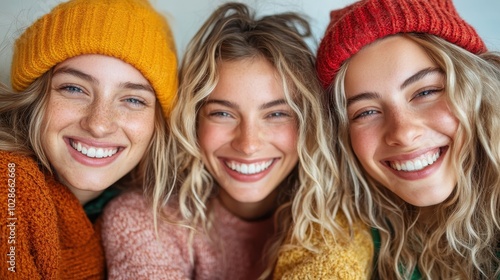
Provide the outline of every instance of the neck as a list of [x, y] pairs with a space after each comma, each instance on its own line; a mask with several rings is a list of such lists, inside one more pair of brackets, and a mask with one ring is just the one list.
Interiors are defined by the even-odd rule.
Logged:
[[434, 206], [427, 206], [425, 207], [420, 207], [420, 210], [418, 219], [418, 223], [421, 223], [428, 224], [426, 223], [430, 220], [435, 220], [436, 218], [436, 207]]
[[69, 188], [71, 191], [77, 198], [82, 206], [89, 202], [90, 201], [98, 197], [103, 191], [91, 191], [76, 189], [69, 187]]
[[98, 197], [104, 190], [95, 191], [87, 190], [82, 190], [74, 187], [66, 181], [61, 178], [61, 177], [57, 176], [58, 181], [69, 189], [75, 196], [79, 201], [82, 206], [84, 205], [93, 199]]
[[276, 209], [276, 198], [278, 193], [278, 189], [276, 189], [264, 199], [260, 201], [256, 202], [241, 202], [234, 199], [226, 192], [221, 188], [218, 197], [222, 205], [230, 212], [234, 215], [244, 220], [253, 221], [265, 219], [272, 215]]

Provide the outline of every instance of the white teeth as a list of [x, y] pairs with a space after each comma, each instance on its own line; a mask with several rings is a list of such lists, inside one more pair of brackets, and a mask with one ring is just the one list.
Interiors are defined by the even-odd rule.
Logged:
[[428, 154], [424, 155], [417, 159], [401, 162], [390, 162], [390, 166], [394, 169], [400, 171], [417, 171], [421, 170], [437, 161], [440, 155], [440, 154], [439, 150], [438, 152], [432, 154]]
[[96, 155], [95, 153], [96, 158], [100, 158], [104, 157], [104, 150], [101, 148], [100, 148], [96, 150]]
[[273, 162], [273, 160], [270, 160], [270, 161], [258, 163], [247, 164], [234, 162], [235, 161], [225, 162], [225, 163], [229, 168], [239, 173], [241, 173], [247, 175], [256, 174], [261, 172], [267, 169]]
[[96, 149], [92, 147], [88, 149], [87, 156], [90, 157], [95, 157], [96, 153]]
[[73, 148], [82, 154], [88, 156], [86, 157], [95, 158], [104, 158], [109, 157], [117, 153], [118, 152], [118, 148], [108, 149], [93, 147], [88, 147], [82, 146], [82, 144], [73, 140], [70, 140], [70, 143]]

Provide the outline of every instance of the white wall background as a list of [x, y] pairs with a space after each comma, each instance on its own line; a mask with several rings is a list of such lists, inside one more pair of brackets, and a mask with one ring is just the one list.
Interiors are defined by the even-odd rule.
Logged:
[[[2, 0], [0, 7], [0, 82], [10, 85], [9, 76], [13, 42], [18, 35], [37, 18], [48, 12], [56, 5], [64, 0]], [[150, 0], [152, 4], [168, 17], [176, 41], [179, 58], [181, 58], [187, 43], [210, 13], [220, 4], [230, 0]], [[238, 0], [248, 4], [256, 10], [258, 15], [270, 14], [287, 11], [295, 11], [303, 13], [309, 17], [315, 39], [309, 42], [315, 51], [317, 43], [321, 38], [328, 23], [330, 10], [340, 8], [355, 1], [349, 0]], [[461, 16], [474, 26], [487, 45], [489, 49], [500, 51], [500, 0], [454, 0], [454, 4]]]

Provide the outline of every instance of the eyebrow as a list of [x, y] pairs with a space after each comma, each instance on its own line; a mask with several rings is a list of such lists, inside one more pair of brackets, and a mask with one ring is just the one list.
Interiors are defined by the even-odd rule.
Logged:
[[[232, 108], [237, 109], [241, 108], [240, 107], [239, 105], [232, 102], [226, 100], [214, 99], [208, 99], [210, 100], [206, 100], [205, 105], [213, 103]], [[282, 99], [277, 99], [279, 100], [274, 100], [270, 102], [267, 102], [259, 106], [259, 109], [262, 110], [270, 108], [276, 106], [284, 104], [287, 104], [286, 100]]]
[[218, 104], [227, 107], [238, 109], [239, 107], [238, 105], [229, 101], [216, 99], [208, 99], [210, 100], [206, 100], [203, 105], [214, 104]]
[[80, 71], [73, 68], [66, 67], [62, 67], [56, 70], [55, 70], [53, 74], [54, 76], [60, 73], [72, 75], [92, 83], [99, 84], [99, 81], [93, 77], [92, 76]]
[[287, 105], [287, 104], [286, 100], [282, 99], [278, 99], [270, 102], [265, 103], [260, 106], [259, 107], [260, 110], [268, 109], [275, 106], [284, 105], [284, 104]]
[[430, 74], [438, 73], [440, 74], [444, 74], [444, 73], [440, 68], [434, 67], [433, 68], [429, 67], [421, 70], [416, 73], [408, 78], [401, 84], [400, 88], [401, 90], [410, 85]]
[[128, 82], [124, 83], [122, 83], [121, 82], [120, 87], [128, 89], [137, 90], [141, 90], [148, 91], [154, 94], [155, 92], [153, 88], [148, 84], [140, 84]]
[[[434, 67], [430, 67], [421, 70], [416, 73], [408, 78], [401, 84], [400, 89], [402, 90], [413, 83], [414, 83], [428, 75], [435, 73], [444, 74], [444, 73], [440, 68]], [[365, 100], [371, 100], [380, 98], [380, 94], [373, 92], [364, 92], [347, 99], [347, 103], [346, 107], [348, 107], [352, 104], [358, 101]]]
[[[92, 76], [76, 69], [67, 67], [62, 67], [54, 71], [53, 75], [55, 75], [61, 73], [67, 74], [75, 76], [79, 78], [95, 84], [99, 84], [98, 80]], [[123, 82], [125, 83], [120, 83], [120, 87], [127, 89], [148, 91], [154, 94], [155, 93], [153, 88], [148, 84], [143, 84], [128, 82]]]
[[363, 92], [347, 99], [347, 103], [346, 107], [348, 107], [354, 103], [359, 101], [366, 100], [371, 100], [380, 98], [380, 96], [378, 93], [372, 92]]

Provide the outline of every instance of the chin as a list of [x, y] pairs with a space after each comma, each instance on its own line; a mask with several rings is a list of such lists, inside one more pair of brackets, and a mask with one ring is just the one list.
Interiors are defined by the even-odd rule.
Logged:
[[414, 206], [419, 207], [426, 207], [435, 206], [444, 202], [449, 196], [448, 194], [447, 196], [433, 197], [431, 197], [419, 200], [415, 200], [414, 196], [412, 199], [405, 199], [406, 202]]

